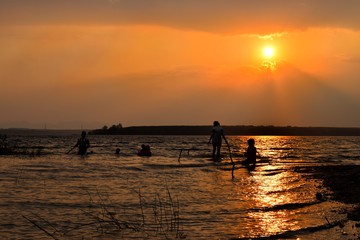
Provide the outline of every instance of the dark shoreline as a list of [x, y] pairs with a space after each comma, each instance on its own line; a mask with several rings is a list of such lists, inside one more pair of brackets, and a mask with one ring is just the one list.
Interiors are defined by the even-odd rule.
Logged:
[[[273, 126], [223, 126], [226, 135], [242, 135], [246, 136], [251, 135], [256, 136], [360, 136], [360, 128], [351, 128], [329, 127], [295, 127], [289, 126], [285, 127]], [[88, 132], [94, 135], [209, 135], [211, 131], [211, 126], [144, 126], [124, 127], [120, 127], [112, 126], [114, 127], [98, 129]]]
[[[318, 127], [274, 126], [248, 126], [241, 125], [237, 126], [223, 126], [226, 135], [249, 136], [360, 136], [360, 128], [338, 127]], [[90, 130], [84, 130], [93, 135], [209, 135], [211, 131], [212, 126], [140, 126], [120, 127], [115, 126], [108, 128]], [[56, 136], [73, 135], [78, 135], [82, 130], [68, 130], [46, 129], [9, 128], [5, 129], [0, 129], [0, 134], [9, 135], [52, 135]]]
[[[310, 166], [294, 167], [294, 171], [299, 173], [306, 174], [311, 178], [319, 179], [323, 181], [323, 187], [329, 189], [333, 193], [328, 197], [332, 200], [342, 202], [348, 204], [355, 204], [360, 208], [360, 165], [322, 165], [320, 166]], [[359, 217], [355, 220], [360, 221], [360, 211], [358, 216]], [[360, 210], [358, 207], [358, 211]]]
[[354, 239], [360, 239], [359, 231], [360, 225], [360, 165], [348, 164], [350, 165], [328, 165], [316, 166], [300, 167], [296, 167], [292, 170], [303, 174], [307, 174], [309, 178], [313, 178], [321, 180], [323, 184], [322, 186], [323, 190], [330, 190], [330, 193], [321, 196], [320, 201], [334, 201], [341, 202], [346, 204], [353, 205], [353, 209], [347, 212], [347, 218], [341, 222], [330, 224], [328, 226], [329, 228], [342, 225], [341, 229], [347, 221], [353, 221], [357, 222], [356, 225], [352, 225], [352, 229], [357, 232]]
[[[303, 229], [286, 231], [282, 233], [267, 236], [252, 238], [256, 239], [270, 240], [275, 239], [330, 239], [332, 236], [338, 239], [350, 240], [355, 239], [360, 239], [360, 185], [358, 184], [360, 180], [360, 165], [323, 165], [321, 166], [307, 166], [295, 167], [289, 170], [303, 174], [307, 178], [313, 178], [321, 180], [322, 184], [319, 188], [319, 196], [314, 196], [314, 199], [317, 198], [317, 203], [321, 203], [327, 201], [334, 201], [352, 205], [354, 206], [347, 210], [342, 209], [334, 210], [340, 215], [346, 213], [345, 218], [343, 217], [337, 220], [327, 219], [325, 215], [324, 224], [320, 225], [312, 226]], [[250, 238], [230, 238], [230, 240], [247, 240]], [[344, 231], [346, 228], [349, 232]]]

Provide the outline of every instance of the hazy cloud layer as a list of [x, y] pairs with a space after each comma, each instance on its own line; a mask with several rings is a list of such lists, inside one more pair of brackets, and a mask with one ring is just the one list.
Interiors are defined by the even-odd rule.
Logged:
[[[360, 70], [359, 66], [360, 16], [357, 12], [360, 7], [360, 1], [334, 1], [256, 0], [252, 1], [206, 0], [108, 0], [2, 0], [0, 4], [0, 44], [2, 51], [0, 55], [0, 127], [23, 126], [78, 128], [81, 124], [85, 128], [99, 127], [120, 122], [125, 125], [177, 125], [210, 124], [215, 118], [225, 124], [324, 126], [359, 126], [360, 120], [359, 108]], [[262, 51], [269, 43], [277, 51], [273, 60], [265, 58]], [[278, 66], [273, 73], [261, 72], [265, 62]]]
[[223, 33], [257, 33], [262, 34], [294, 30], [300, 30], [312, 27], [327, 27], [346, 28], [360, 30], [360, 0], [300, 0], [296, 1], [282, 0], [254, 0], [250, 1], [238, 0], [144, 0], [63, 0], [59, 1], [39, 0], [5, 0], [0, 2], [0, 25], [27, 24], [109, 24], [146, 24], [166, 26], [175, 28], [196, 30]]
[[[252, 82], [246, 85], [245, 80], [236, 79], [243, 82], [238, 85], [228, 84], [231, 79], [227, 79], [225, 75], [210, 76], [205, 72], [193, 70], [183, 70], [122, 76], [111, 79], [101, 79], [85, 85], [75, 83], [65, 86], [56, 85], [46, 91], [39, 86], [38, 90], [30, 92], [25, 89], [18, 89], [16, 94], [12, 91], [13, 100], [5, 102], [7, 98], [4, 94], [0, 97], [0, 111], [8, 113], [3, 116], [3, 121], [14, 124], [17, 119], [38, 123], [37, 127], [41, 127], [46, 123], [48, 128], [59, 128], [55, 124], [64, 120], [64, 116], [77, 122], [72, 128], [79, 128], [80, 124], [86, 128], [94, 128], [120, 122], [126, 126], [133, 125], [197, 125], [210, 124], [212, 120], [219, 119], [226, 125], [236, 124], [255, 125], [333, 126], [359, 126], [360, 118], [360, 112], [353, 109], [360, 109], [360, 98], [353, 99], [339, 91], [325, 84], [319, 79], [303, 72], [290, 65], [284, 65], [279, 76], [274, 80], [272, 76], [256, 75], [245, 70], [240, 70], [239, 75]], [[207, 82], [222, 82], [222, 85], [208, 85]], [[62, 124], [62, 128], [69, 128], [67, 124]]]

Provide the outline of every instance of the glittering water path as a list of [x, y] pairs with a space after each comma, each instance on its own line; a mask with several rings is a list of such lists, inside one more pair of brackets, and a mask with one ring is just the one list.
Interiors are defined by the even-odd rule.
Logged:
[[[0, 156], [0, 231], [2, 239], [49, 239], [53, 238], [90, 239], [140, 239], [147, 238], [162, 239], [168, 236], [191, 239], [210, 239], [255, 238], [280, 234], [289, 231], [299, 231], [315, 226], [321, 226], [330, 221], [336, 221], [344, 217], [344, 213], [352, 205], [334, 201], [319, 201], [316, 197], [316, 193], [320, 193], [324, 196], [331, 196], [331, 190], [324, 187], [321, 179], [309, 177], [309, 173], [293, 170], [303, 166], [339, 165], [360, 164], [360, 137], [254, 137], [261, 157], [255, 171], [250, 171], [237, 163], [234, 173], [236, 178], [232, 179], [230, 159], [226, 148], [223, 149], [223, 160], [219, 163], [214, 163], [210, 158], [211, 146], [207, 145], [208, 136], [90, 136], [92, 146], [90, 155], [85, 157], [65, 154], [75, 142], [77, 136], [45, 137], [13, 137], [8, 140], [18, 146], [44, 146], [43, 155], [34, 157], [24, 156]], [[235, 161], [243, 160], [242, 153], [246, 150], [246, 136], [236, 137], [229, 137], [233, 157]], [[137, 157], [136, 153], [142, 143], [151, 144], [153, 157]], [[102, 214], [110, 224], [93, 221]], [[121, 153], [118, 157], [114, 153], [117, 147], [121, 147]], [[128, 226], [116, 226], [115, 221], [128, 224]]]

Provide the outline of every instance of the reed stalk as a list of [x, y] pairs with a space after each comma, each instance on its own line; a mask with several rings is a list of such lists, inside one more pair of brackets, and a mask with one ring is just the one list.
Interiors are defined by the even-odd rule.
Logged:
[[[138, 191], [139, 205], [139, 209], [134, 209], [140, 213], [128, 215], [124, 214], [119, 214], [116, 208], [120, 204], [114, 204], [109, 201], [109, 197], [105, 194], [97, 191], [95, 196], [87, 192], [89, 196], [89, 204], [87, 209], [81, 209], [78, 219], [83, 219], [77, 223], [67, 222], [66, 226], [61, 226], [57, 228], [54, 226], [60, 224], [54, 224], [39, 215], [32, 213], [32, 218], [24, 215], [22, 217], [50, 238], [57, 240], [68, 239], [73, 237], [78, 238], [85, 230], [90, 235], [96, 233], [101, 235], [108, 234], [115, 234], [120, 233], [127, 234], [131, 237], [132, 234], [141, 234], [145, 238], [151, 237], [157, 239], [185, 239], [186, 237], [181, 226], [180, 215], [180, 204], [178, 198], [175, 202], [169, 190], [170, 189], [166, 188], [166, 197], [163, 197], [157, 192], [153, 201], [147, 202], [140, 190]], [[63, 229], [61, 232], [59, 229]]]

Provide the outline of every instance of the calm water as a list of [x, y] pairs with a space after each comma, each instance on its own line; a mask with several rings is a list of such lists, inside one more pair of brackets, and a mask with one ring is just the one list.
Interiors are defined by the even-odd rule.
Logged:
[[[334, 201], [318, 202], [315, 197], [317, 192], [327, 193], [320, 181], [292, 170], [293, 166], [303, 166], [329, 164], [360, 164], [360, 137], [254, 137], [261, 157], [255, 171], [249, 171], [245, 168], [237, 165], [232, 179], [230, 161], [227, 148], [223, 148], [223, 160], [218, 164], [210, 160], [211, 146], [207, 145], [208, 136], [90, 136], [92, 154], [82, 157], [72, 154], [65, 154], [76, 142], [77, 136], [45, 137], [14, 137], [9, 138], [10, 143], [15, 144], [19, 147], [44, 146], [43, 155], [34, 157], [26, 156], [0, 156], [0, 229], [1, 239], [169, 239], [177, 237], [187, 239], [210, 239], [255, 238], [264, 237], [326, 224], [326, 218], [333, 221], [343, 216], [338, 212], [351, 207]], [[240, 155], [246, 150], [246, 136], [228, 137], [234, 161], [244, 160]], [[153, 157], [137, 157], [136, 153], [142, 143], [151, 144]], [[118, 157], [114, 153], [117, 147], [121, 147], [121, 153]]]

